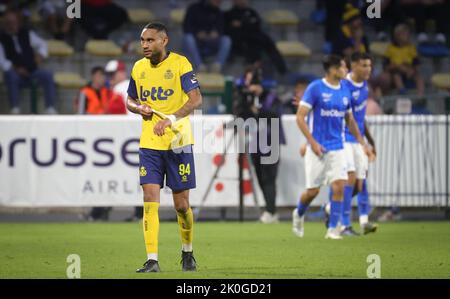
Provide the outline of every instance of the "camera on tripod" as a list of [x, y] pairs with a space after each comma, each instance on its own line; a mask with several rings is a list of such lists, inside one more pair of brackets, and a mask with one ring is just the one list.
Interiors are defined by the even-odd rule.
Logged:
[[234, 105], [234, 115], [246, 119], [250, 117], [254, 117], [258, 114], [261, 107], [261, 99], [264, 95], [264, 89], [262, 85], [262, 81], [263, 77], [262, 70], [260, 66], [255, 64], [246, 68], [243, 76], [240, 81], [237, 85], [237, 87]]

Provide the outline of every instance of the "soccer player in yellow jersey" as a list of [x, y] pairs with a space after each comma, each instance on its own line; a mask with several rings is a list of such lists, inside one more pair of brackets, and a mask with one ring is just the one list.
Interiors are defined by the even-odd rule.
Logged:
[[158, 249], [160, 190], [163, 186], [165, 178], [166, 185], [172, 189], [174, 204], [180, 229], [182, 245], [182, 271], [196, 271], [196, 262], [194, 258], [192, 245], [193, 235], [193, 214], [189, 204], [189, 190], [196, 187], [194, 160], [192, 149], [193, 139], [189, 115], [193, 110], [201, 105], [202, 99], [198, 83], [190, 63], [184, 56], [165, 50], [168, 43], [167, 28], [161, 23], [150, 23], [144, 27], [140, 36], [144, 57], [134, 64], [128, 89], [127, 107], [131, 112], [142, 115], [143, 119], [139, 153], [140, 167], [139, 166], [140, 183], [143, 189], [144, 201], [143, 230], [147, 256], [147, 260], [137, 272], [160, 272], [158, 261]]

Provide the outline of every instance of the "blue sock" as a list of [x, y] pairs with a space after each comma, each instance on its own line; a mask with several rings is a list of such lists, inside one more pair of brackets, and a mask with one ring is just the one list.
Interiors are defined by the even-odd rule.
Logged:
[[353, 196], [352, 198], [353, 192], [353, 186], [345, 186], [344, 189], [344, 196], [342, 212], [341, 224], [346, 227], [352, 226], [351, 225], [351, 216], [352, 202]]
[[299, 200], [297, 207], [297, 212], [300, 217], [304, 215], [309, 206], [309, 204], [304, 204], [300, 201]]
[[342, 209], [343, 205], [342, 201], [337, 201], [333, 200], [331, 201], [330, 210], [330, 219], [328, 228], [336, 228], [342, 213]]
[[369, 197], [367, 187], [366, 180], [364, 180], [363, 183], [362, 191], [357, 195], [358, 207], [359, 215], [368, 215], [370, 210], [369, 199]]

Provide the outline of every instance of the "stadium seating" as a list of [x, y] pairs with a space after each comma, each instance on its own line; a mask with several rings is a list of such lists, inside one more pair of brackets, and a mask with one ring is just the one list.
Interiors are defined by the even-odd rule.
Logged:
[[374, 42], [370, 43], [369, 48], [371, 53], [372, 53], [376, 56], [382, 57], [386, 51], [387, 48], [389, 44], [389, 42], [382, 42], [376, 41], [378, 42]]
[[107, 57], [111, 57], [111, 58], [119, 56], [122, 52], [121, 50], [113, 41], [109, 40], [90, 40], [86, 43], [85, 48], [85, 52], [93, 56]]
[[223, 90], [225, 86], [225, 78], [222, 74], [218, 73], [210, 73], [202, 72], [197, 74], [198, 81], [201, 82], [201, 88], [209, 91], [223, 91]]
[[72, 56], [74, 53], [74, 49], [69, 45], [65, 42], [60, 40], [48, 40], [47, 43], [49, 54], [50, 56], [57, 57], [65, 57]]
[[271, 10], [264, 15], [264, 18], [267, 23], [271, 25], [280, 26], [291, 26], [289, 25], [295, 26], [299, 24], [299, 19], [295, 14], [295, 13], [289, 10], [281, 9], [273, 9], [275, 10]]
[[282, 55], [286, 57], [297, 57], [295, 58], [304, 57], [309, 57], [311, 54], [311, 49], [309, 49], [306, 45], [301, 42], [297, 41], [280, 41], [276, 43], [276, 45]]
[[170, 21], [175, 25], [181, 25], [183, 22], [186, 11], [184, 10], [186, 9], [178, 8], [170, 11]]
[[137, 9], [129, 9], [127, 10], [130, 21], [134, 24], [145, 24], [155, 19], [155, 18], [154, 14], [150, 10], [143, 8], [139, 8]]
[[86, 84], [86, 80], [81, 77], [78, 73], [70, 72], [56, 72], [54, 75], [54, 79], [56, 84], [60, 87], [67, 89], [78, 89], [82, 87]]
[[439, 89], [447, 90], [450, 91], [450, 73], [435, 73], [431, 78], [431, 82], [433, 86]]

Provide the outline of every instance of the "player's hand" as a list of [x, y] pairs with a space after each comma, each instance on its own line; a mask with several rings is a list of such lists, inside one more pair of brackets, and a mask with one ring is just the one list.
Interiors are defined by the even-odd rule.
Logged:
[[371, 154], [371, 155], [368, 156], [368, 159], [369, 163], [373, 163], [376, 159], [376, 155], [373, 151]]
[[163, 136], [165, 128], [170, 127], [172, 124], [171, 120], [167, 119], [163, 119], [165, 120], [161, 120], [155, 125], [153, 130], [155, 134], [159, 136]]
[[151, 108], [152, 107], [150, 107], [146, 105], [140, 105], [139, 108], [139, 113], [143, 116], [147, 116], [147, 117], [151, 116], [153, 112]]
[[307, 145], [306, 143], [305, 143], [301, 145], [300, 148], [299, 152], [301, 157], [304, 157], [306, 153]]
[[325, 151], [325, 148], [314, 140], [314, 141], [311, 142], [311, 148], [316, 155], [321, 158], [323, 155]]
[[369, 148], [371, 149], [371, 153], [368, 157], [369, 162], [371, 163], [375, 161], [376, 159], [376, 151], [374, 147], [372, 146]]
[[372, 149], [371, 151], [370, 145], [369, 147], [366, 143], [364, 146], [363, 144], [363, 149], [364, 153], [369, 157], [370, 160], [370, 158], [373, 154]]

